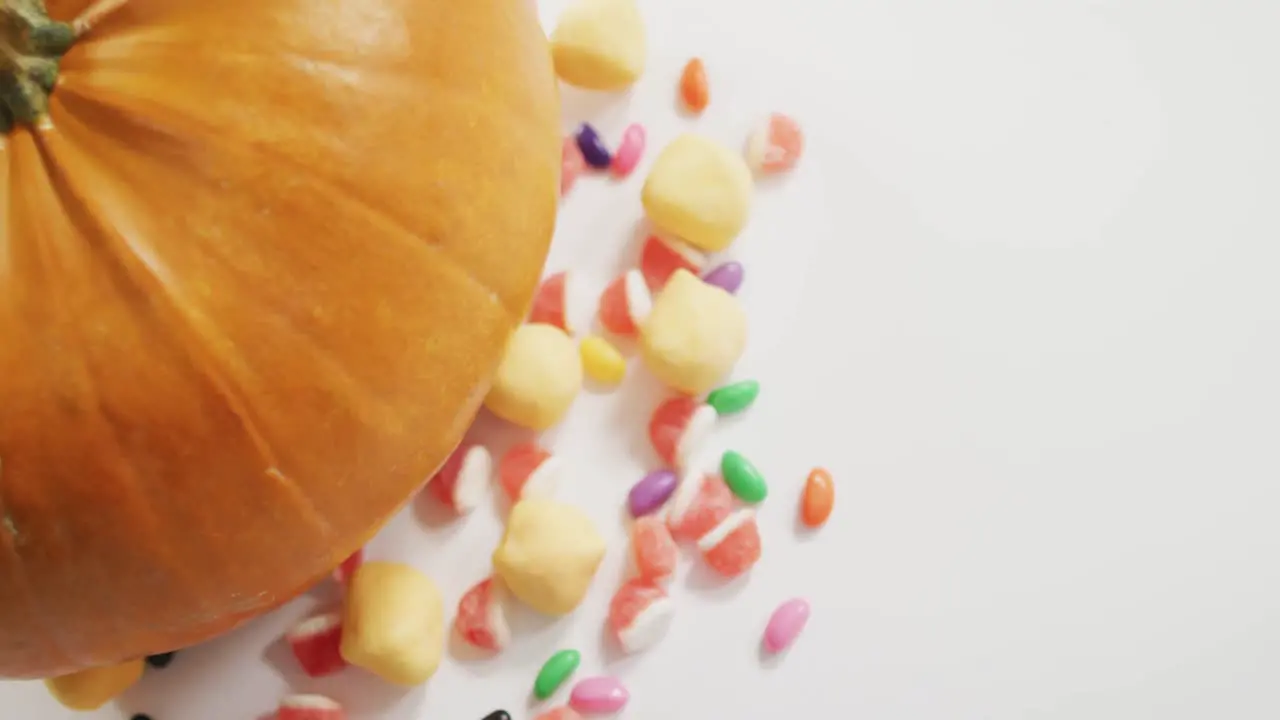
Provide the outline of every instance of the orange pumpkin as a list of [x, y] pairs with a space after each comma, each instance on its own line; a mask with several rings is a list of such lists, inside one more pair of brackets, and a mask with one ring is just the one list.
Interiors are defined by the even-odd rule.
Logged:
[[[209, 638], [298, 595], [366, 541], [446, 458], [477, 411], [509, 334], [526, 312], [548, 248], [556, 212], [560, 149], [558, 100], [549, 51], [531, 0], [131, 0], [98, 5], [107, 11], [67, 51], [46, 104], [38, 72], [0, 91], [16, 123], [0, 150], [0, 592], [0, 676], [46, 676], [181, 647]], [[23, 68], [51, 68], [65, 24], [49, 25], [37, 0], [0, 0], [3, 79], [14, 80], [17, 55], [45, 54]], [[48, 14], [59, 21], [82, 17], [90, 0], [48, 0]]]

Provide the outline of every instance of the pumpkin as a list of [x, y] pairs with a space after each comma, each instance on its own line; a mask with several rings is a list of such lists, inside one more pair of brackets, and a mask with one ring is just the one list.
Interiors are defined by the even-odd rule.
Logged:
[[0, 624], [0, 677], [51, 676], [179, 648], [210, 638], [303, 592], [369, 539], [447, 458], [479, 408], [508, 338], [526, 312], [548, 250], [559, 197], [560, 107], [548, 46], [531, 0], [105, 0], [0, 0], [0, 99], [7, 131], [0, 157]]

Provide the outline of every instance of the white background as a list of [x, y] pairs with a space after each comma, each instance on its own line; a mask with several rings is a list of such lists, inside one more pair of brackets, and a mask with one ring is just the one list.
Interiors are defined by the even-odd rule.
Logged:
[[[651, 47], [650, 69], [629, 98], [566, 94], [566, 129], [588, 117], [612, 138], [633, 118], [647, 123], [656, 145], [693, 126], [735, 146], [758, 115], [779, 108], [807, 126], [810, 152], [796, 175], [759, 186], [751, 225], [730, 252], [745, 263], [752, 338], [739, 375], [759, 377], [765, 392], [750, 415], [723, 427], [709, 449], [739, 448], [753, 457], [773, 483], [761, 514], [766, 555], [748, 582], [721, 587], [699, 572], [677, 584], [680, 616], [666, 642], [645, 656], [621, 660], [601, 642], [604, 608], [624, 569], [621, 501], [652, 460], [642, 432], [655, 390], [641, 371], [616, 395], [585, 396], [551, 441], [576, 473], [564, 495], [593, 513], [612, 545], [591, 597], [574, 618], [551, 624], [519, 613], [515, 645], [495, 661], [450, 659], [427, 687], [397, 692], [354, 670], [321, 682], [300, 678], [276, 638], [291, 621], [327, 599], [313, 594], [231, 636], [186, 653], [94, 719], [145, 711], [157, 720], [221, 720], [264, 716], [288, 687], [330, 693], [348, 703], [353, 718], [477, 720], [498, 706], [529, 719], [528, 691], [538, 665], [556, 647], [581, 647], [584, 673], [617, 672], [631, 685], [631, 718], [1106, 719], [1274, 718], [1280, 715], [1280, 548], [1277, 434], [1280, 429], [1280, 55], [1274, 43], [1280, 4], [1264, 0], [643, 0]], [[550, 267], [579, 269], [591, 296], [633, 257], [645, 163], [630, 182], [586, 179], [567, 200]], [[438, 580], [450, 603], [484, 573], [501, 525], [489, 507], [454, 525], [420, 505], [397, 520], [372, 547], [373, 556], [410, 560]], [[804, 475], [815, 463], [829, 466], [838, 479], [838, 511], [825, 531], [805, 540], [796, 536], [795, 503]], [[759, 634], [773, 606], [796, 594], [813, 600], [810, 629], [780, 664], [760, 661]], [[712, 79], [713, 107], [696, 123], [674, 112], [674, 85], [685, 58], [703, 55]], [[73, 718], [46, 699], [39, 684], [0, 685], [0, 717]], [[544, 1], [548, 22], [565, 3]]]

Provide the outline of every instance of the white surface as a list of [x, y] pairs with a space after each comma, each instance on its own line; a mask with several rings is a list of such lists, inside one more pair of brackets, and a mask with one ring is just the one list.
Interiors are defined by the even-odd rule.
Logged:
[[[395, 691], [354, 671], [330, 680], [301, 680], [275, 637], [322, 598], [313, 596], [178, 659], [97, 719], [143, 710], [157, 720], [222, 720], [267, 714], [286, 688], [330, 693], [347, 702], [354, 718], [476, 720], [499, 706], [528, 719], [528, 690], [539, 663], [556, 648], [576, 645], [586, 654], [581, 673], [620, 672], [631, 686], [631, 718], [1088, 719], [1280, 717], [1280, 535], [1275, 520], [1280, 494], [1280, 340], [1280, 153], [1279, 2], [1198, 0], [643, 0], [652, 43], [651, 70], [630, 98], [567, 96], [566, 124], [588, 117], [613, 138], [631, 118], [645, 120], [656, 145], [693, 126], [735, 145], [761, 112], [779, 108], [800, 117], [810, 133], [810, 154], [794, 177], [761, 185], [750, 227], [732, 250], [749, 272], [743, 292], [754, 332], [739, 374], [763, 380], [757, 409], [716, 433], [707, 456], [730, 446], [749, 452], [772, 481], [772, 497], [759, 511], [766, 556], [748, 583], [720, 587], [699, 572], [675, 583], [679, 606], [671, 634], [647, 655], [621, 660], [601, 646], [605, 605], [626, 564], [620, 517], [627, 490], [651, 459], [642, 431], [653, 388], [637, 374], [619, 394], [585, 397], [553, 440], [575, 471], [562, 491], [594, 513], [613, 545], [588, 604], [568, 622], [547, 623], [516, 613], [514, 646], [497, 660], [450, 660], [426, 688]], [[550, 268], [586, 268], [595, 293], [624, 266], [641, 215], [637, 192], [648, 162], [629, 183], [586, 179], [568, 200]], [[374, 543], [372, 556], [412, 560], [440, 582], [451, 602], [483, 574], [501, 526], [487, 503], [464, 523], [406, 513]], [[827, 464], [838, 480], [839, 506], [826, 531], [797, 540], [794, 503], [806, 470]], [[815, 612], [806, 632], [781, 662], [763, 662], [756, 649], [771, 610], [795, 594], [811, 597]], [[673, 88], [684, 59], [704, 55], [712, 79], [713, 107], [696, 124], [673, 113]], [[0, 715], [7, 718], [69, 719], [33, 684], [0, 686]], [[546, 0], [548, 20], [564, 4]]]

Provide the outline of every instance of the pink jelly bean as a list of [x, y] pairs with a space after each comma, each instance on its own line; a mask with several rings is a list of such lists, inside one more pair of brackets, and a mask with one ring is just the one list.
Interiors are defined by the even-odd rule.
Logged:
[[803, 630], [810, 616], [811, 611], [810, 604], [802, 598], [797, 598], [788, 601], [779, 606], [772, 615], [766, 628], [763, 641], [765, 649], [770, 653], [778, 653], [789, 647]]
[[618, 678], [605, 676], [587, 678], [578, 682], [571, 691], [569, 703], [574, 710], [586, 714], [605, 714], [617, 712], [625, 706], [629, 699], [629, 693]]
[[617, 178], [624, 178], [631, 174], [641, 159], [646, 145], [646, 133], [644, 127], [638, 123], [631, 123], [624, 132], [620, 144], [613, 157], [611, 164], [611, 171]]

